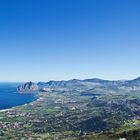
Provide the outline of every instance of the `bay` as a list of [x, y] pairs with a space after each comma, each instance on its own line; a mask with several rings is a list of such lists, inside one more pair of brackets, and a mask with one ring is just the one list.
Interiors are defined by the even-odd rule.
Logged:
[[19, 84], [20, 83], [0, 83], [0, 110], [5, 109], [9, 109], [9, 108], [22, 105], [35, 101], [38, 98], [33, 94], [27, 94], [29, 93], [24, 94], [18, 93], [16, 89]]

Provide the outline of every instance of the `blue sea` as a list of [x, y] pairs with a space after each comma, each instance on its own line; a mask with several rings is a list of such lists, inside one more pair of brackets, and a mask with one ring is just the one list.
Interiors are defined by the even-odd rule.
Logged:
[[37, 99], [36, 95], [35, 97], [34, 94], [24, 94], [18, 93], [16, 89], [18, 85], [18, 83], [0, 83], [0, 110], [2, 109], [6, 109], [17, 106], [26, 104], [31, 102]]

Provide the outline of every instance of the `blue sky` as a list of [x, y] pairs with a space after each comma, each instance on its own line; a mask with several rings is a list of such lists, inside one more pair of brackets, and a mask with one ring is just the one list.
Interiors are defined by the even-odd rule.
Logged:
[[132, 79], [140, 76], [140, 7], [140, 0], [19, 0], [4, 0], [0, 2], [0, 81], [40, 81], [57, 80], [78, 78], [80, 79], [96, 77], [106, 79]]

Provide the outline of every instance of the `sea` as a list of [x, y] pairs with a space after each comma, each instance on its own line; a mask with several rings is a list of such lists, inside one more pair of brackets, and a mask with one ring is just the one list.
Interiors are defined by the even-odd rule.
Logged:
[[20, 84], [18, 83], [0, 83], [0, 110], [7, 109], [18, 106], [23, 105], [34, 101], [38, 98], [33, 94], [27, 94], [29, 93], [24, 94], [18, 93], [16, 89], [18, 88], [16, 87]]

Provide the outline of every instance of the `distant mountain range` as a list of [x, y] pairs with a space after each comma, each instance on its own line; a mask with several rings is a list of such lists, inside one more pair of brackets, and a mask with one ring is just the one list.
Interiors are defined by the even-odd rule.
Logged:
[[94, 78], [92, 79], [88, 79], [82, 80], [76, 79], [65, 81], [58, 81], [40, 82], [36, 83], [30, 82], [28, 82], [24, 84], [18, 86], [17, 89], [20, 92], [27, 92], [42, 91], [57, 90], [61, 88], [62, 89], [72, 90], [83, 91], [94, 93], [99, 93], [103, 94], [108, 93], [127, 92], [132, 91], [139, 91], [140, 89], [140, 77], [132, 80], [122, 80], [114, 81], [98, 79]]

